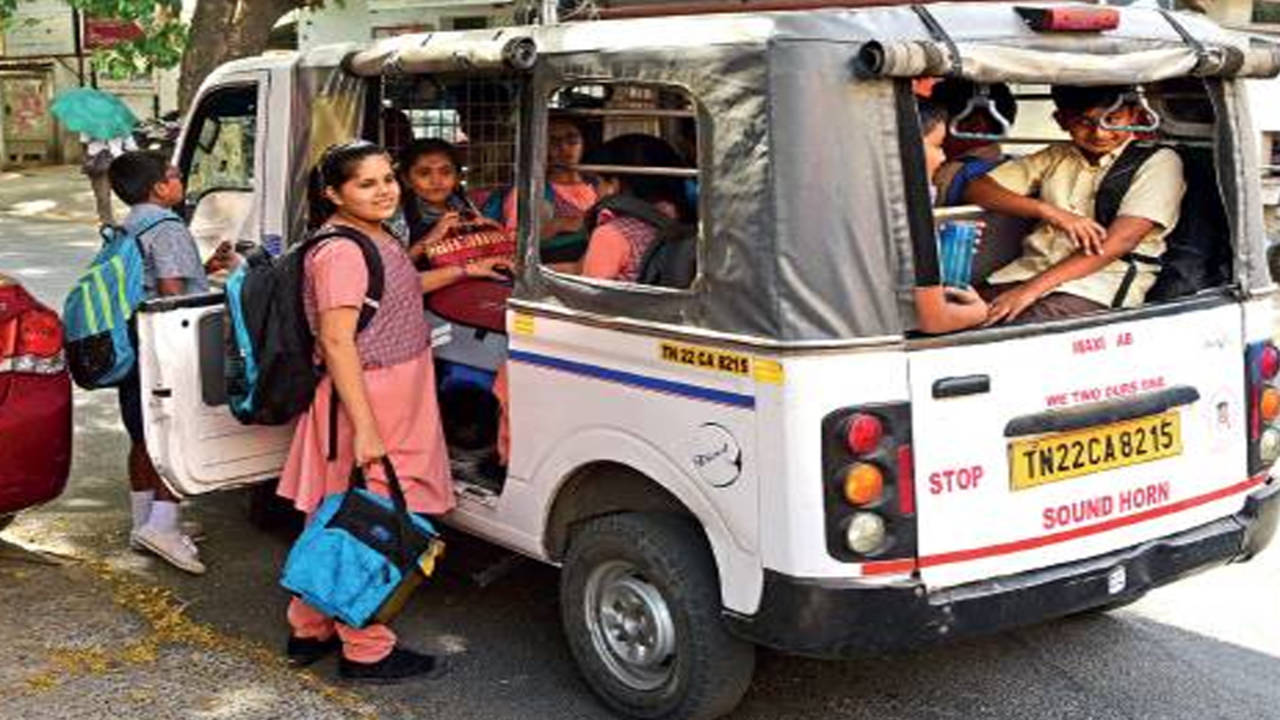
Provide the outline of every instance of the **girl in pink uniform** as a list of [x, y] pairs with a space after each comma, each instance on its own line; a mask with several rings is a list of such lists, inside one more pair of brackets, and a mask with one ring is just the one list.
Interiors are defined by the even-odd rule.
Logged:
[[[659, 231], [651, 223], [622, 213], [605, 209], [600, 211], [582, 261], [581, 274], [589, 277], [630, 282], [637, 281], [641, 262]], [[669, 218], [686, 222], [690, 220], [683, 180], [673, 176], [630, 174], [623, 172], [601, 172], [599, 188], [602, 198], [618, 195], [629, 195], [648, 204]], [[610, 140], [593, 153], [591, 164], [607, 166], [657, 167], [676, 168], [685, 167], [686, 163], [668, 143], [656, 137], [642, 134], [626, 134]]]
[[[356, 142], [330, 148], [320, 162], [313, 185], [313, 226], [344, 225], [366, 234], [378, 248], [384, 268], [384, 292], [378, 309], [369, 325], [357, 335], [357, 322], [369, 279], [362, 253], [356, 243], [338, 238], [321, 243], [307, 256], [304, 302], [319, 356], [327, 372], [308, 411], [299, 420], [278, 492], [310, 515], [327, 495], [346, 490], [353, 463], [364, 467], [373, 491], [388, 494], [379, 459], [388, 456], [401, 478], [409, 508], [415, 512], [441, 516], [454, 505], [448, 459], [437, 407], [429, 328], [421, 310], [421, 296], [440, 283], [473, 273], [472, 267], [456, 267], [418, 274], [404, 249], [382, 226], [395, 213], [401, 195], [387, 151], [371, 143]], [[287, 612], [291, 633], [286, 652], [294, 664], [308, 665], [341, 646], [340, 675], [348, 679], [386, 682], [433, 674], [442, 668], [438, 658], [397, 647], [395, 634], [386, 625], [348, 628], [294, 597]], [[337, 416], [336, 459], [329, 460], [329, 405], [335, 389], [340, 404]]]

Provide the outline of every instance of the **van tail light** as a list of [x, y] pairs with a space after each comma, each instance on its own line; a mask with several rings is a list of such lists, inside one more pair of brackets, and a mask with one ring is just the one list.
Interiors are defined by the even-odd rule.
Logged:
[[1120, 20], [1119, 12], [1113, 8], [1097, 7], [1021, 7], [1015, 7], [1015, 11], [1030, 28], [1037, 32], [1099, 32], [1118, 29]]
[[1268, 470], [1280, 457], [1280, 389], [1277, 377], [1280, 372], [1280, 350], [1269, 341], [1250, 344], [1246, 351], [1246, 374], [1248, 450], [1249, 472], [1251, 476]]
[[33, 309], [21, 312], [0, 322], [0, 372], [8, 372], [50, 375], [59, 374], [65, 370], [63, 350], [63, 329], [57, 314], [43, 309]]
[[911, 444], [910, 404], [896, 403], [847, 408], [831, 412], [822, 421], [823, 473], [827, 550], [832, 557], [845, 562], [873, 562], [914, 559], [916, 551], [916, 529]]

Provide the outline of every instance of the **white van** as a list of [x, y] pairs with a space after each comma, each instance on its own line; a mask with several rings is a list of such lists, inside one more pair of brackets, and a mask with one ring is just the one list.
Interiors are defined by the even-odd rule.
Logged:
[[[1275, 75], [1280, 55], [1192, 16], [1091, 6], [1034, 30], [1011, 5], [987, 3], [623, 20], [422, 35], [232, 62], [211, 75], [199, 92], [176, 157], [188, 184], [191, 224], [203, 238], [291, 244], [304, 232], [306, 173], [320, 149], [359, 135], [396, 147], [412, 137], [435, 136], [466, 144], [468, 190], [480, 207], [518, 187], [520, 262], [502, 333], [437, 317], [435, 342], [460, 503], [446, 523], [562, 569], [565, 636], [589, 684], [617, 712], [639, 718], [712, 718], [733, 708], [750, 682], [756, 645], [833, 659], [920, 645], [1123, 604], [1199, 570], [1252, 557], [1272, 539], [1280, 512], [1280, 487], [1269, 474], [1280, 449], [1271, 284], [1264, 261], [1256, 159], [1240, 77]], [[1047, 113], [1047, 84], [1138, 83], [1161, 122], [1156, 141], [1175, 148], [1202, 184], [1186, 212], [1212, 221], [1223, 272], [1217, 280], [1180, 297], [1048, 323], [993, 327], [931, 338], [916, 331], [910, 290], [939, 261], [912, 81], [938, 75], [1012, 85], [1026, 116]], [[548, 115], [574, 116], [590, 144], [628, 131], [659, 135], [684, 153], [695, 167], [647, 170], [685, 178], [698, 215], [696, 278], [687, 289], [590, 280], [543, 262], [550, 250], [540, 231]], [[157, 467], [177, 492], [193, 495], [270, 479], [281, 467], [292, 428], [240, 426], [224, 406], [222, 300], [215, 294], [150, 302], [139, 315], [147, 440]], [[485, 479], [468, 461], [495, 433], [473, 410], [502, 362], [509, 363], [512, 449], [506, 480]], [[1003, 142], [1013, 155], [1063, 137], [1026, 135], [1021, 120]]]

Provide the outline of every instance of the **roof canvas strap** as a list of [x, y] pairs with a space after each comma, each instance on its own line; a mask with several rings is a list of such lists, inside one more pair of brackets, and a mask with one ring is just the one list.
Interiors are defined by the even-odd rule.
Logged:
[[949, 67], [946, 74], [957, 77], [961, 77], [961, 58], [958, 48], [953, 40], [929, 10], [924, 5], [912, 5], [911, 8], [916, 14], [934, 39], [942, 43], [947, 47], [949, 56]]
[[1221, 63], [1215, 60], [1206, 46], [1196, 38], [1167, 10], [1161, 8], [1157, 10], [1181, 38], [1184, 43], [1194, 50], [1197, 58], [1196, 64], [1191, 74], [1199, 76], [1209, 74], [1219, 74]]

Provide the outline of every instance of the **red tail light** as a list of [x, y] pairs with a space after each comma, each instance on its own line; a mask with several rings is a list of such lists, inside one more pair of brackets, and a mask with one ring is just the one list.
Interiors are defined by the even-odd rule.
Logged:
[[827, 549], [832, 558], [846, 562], [914, 561], [916, 546], [915, 508], [910, 444], [911, 440], [910, 406], [906, 402], [844, 409], [832, 412], [823, 419], [823, 464]]
[[1248, 422], [1248, 438], [1249, 470], [1251, 475], [1268, 470], [1280, 457], [1280, 390], [1276, 386], [1276, 377], [1280, 369], [1280, 351], [1270, 342], [1251, 343], [1246, 352], [1246, 383]]
[[859, 413], [850, 417], [847, 423], [846, 441], [850, 452], [856, 455], [868, 455], [875, 451], [880, 444], [884, 434], [883, 423], [874, 415]]
[[913, 454], [910, 445], [903, 445], [898, 448], [897, 458], [898, 480], [897, 485], [899, 512], [906, 516], [913, 516], [915, 511]]
[[63, 329], [57, 314], [41, 309], [25, 310], [0, 323], [0, 371], [19, 372], [41, 374], [56, 374], [66, 370], [62, 352], [63, 342]]
[[61, 352], [63, 345], [63, 329], [59, 318], [51, 312], [29, 311], [19, 317], [18, 349], [20, 354], [27, 354], [39, 357], [52, 357]]

